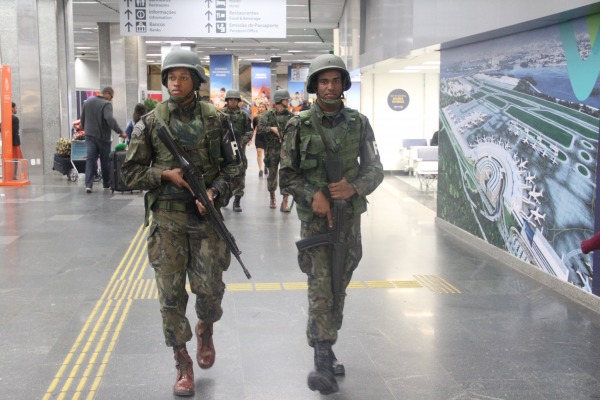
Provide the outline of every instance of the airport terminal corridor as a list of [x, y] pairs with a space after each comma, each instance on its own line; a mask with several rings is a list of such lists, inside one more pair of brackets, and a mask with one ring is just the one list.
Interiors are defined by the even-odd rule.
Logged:
[[[346, 368], [346, 377], [339, 380], [340, 392], [328, 398], [354, 400], [480, 399], [555, 400], [600, 398], [599, 315], [459, 241], [435, 227], [435, 189], [423, 190], [414, 176], [387, 175], [379, 188], [369, 198], [369, 209], [362, 219], [363, 257], [347, 293], [344, 324], [334, 351]], [[164, 345], [156, 287], [146, 254], [143, 193], [112, 193], [95, 184], [93, 193], [86, 195], [82, 177], [74, 183], [57, 173], [31, 177], [32, 184], [24, 188], [0, 187], [0, 397], [4, 399], [171, 399], [175, 373], [172, 350]], [[306, 378], [313, 365], [313, 354], [305, 339], [307, 311], [306, 280], [297, 265], [295, 241], [299, 239], [299, 222], [294, 209], [288, 214], [270, 208], [265, 176], [259, 179], [254, 148], [248, 148], [249, 165], [241, 213], [234, 213], [230, 205], [223, 210], [226, 225], [235, 237], [253, 279], [247, 280], [234, 257], [225, 276], [224, 318], [215, 324], [214, 337], [217, 359], [209, 371], [195, 365], [196, 399], [298, 400], [325, 398], [307, 387]], [[195, 324], [192, 295], [187, 316]], [[187, 343], [190, 354], [195, 355], [196, 341]]]

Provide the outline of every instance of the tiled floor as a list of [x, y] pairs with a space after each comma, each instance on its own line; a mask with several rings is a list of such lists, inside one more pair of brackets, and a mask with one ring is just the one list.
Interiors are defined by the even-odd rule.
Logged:
[[[340, 393], [328, 397], [335, 399], [377, 400], [418, 399], [600, 399], [600, 316], [493, 259], [467, 248], [434, 226], [435, 200], [432, 192], [424, 194], [413, 177], [389, 176], [370, 198], [370, 208], [363, 218], [364, 256], [349, 290], [344, 324], [335, 353], [346, 364], [347, 376], [340, 381]], [[57, 173], [31, 177], [32, 184], [23, 188], [0, 187], [0, 399], [170, 399], [174, 373], [173, 353], [164, 346], [158, 305], [152, 273], [146, 262], [142, 195], [104, 192], [97, 184], [92, 194], [85, 194], [82, 181], [71, 183]], [[294, 400], [322, 398], [306, 387], [306, 377], [312, 366], [312, 353], [304, 336], [307, 308], [305, 278], [297, 266], [294, 242], [300, 237], [297, 216], [269, 209], [265, 178], [259, 180], [255, 163], [251, 163], [242, 213], [232, 213], [230, 205], [224, 212], [227, 226], [235, 237], [253, 279], [248, 282], [234, 259], [226, 277], [228, 288], [224, 301], [224, 317], [215, 327], [216, 365], [207, 372], [196, 367], [197, 399]], [[193, 306], [187, 312], [194, 323]]]

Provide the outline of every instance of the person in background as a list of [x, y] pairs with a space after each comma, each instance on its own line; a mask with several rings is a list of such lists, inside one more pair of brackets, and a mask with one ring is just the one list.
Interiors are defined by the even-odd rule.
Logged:
[[168, 90], [169, 98], [159, 104], [135, 125], [122, 173], [124, 182], [128, 187], [145, 190], [146, 226], [151, 221], [147, 242], [148, 259], [154, 271], [159, 300], [165, 344], [173, 349], [177, 374], [172, 393], [178, 396], [192, 396], [195, 392], [193, 365], [185, 344], [193, 338], [191, 326], [186, 314], [189, 296], [186, 287], [186, 276], [195, 299], [195, 316], [199, 319], [194, 329], [197, 340], [196, 360], [201, 369], [211, 368], [216, 358], [212, 327], [223, 315], [222, 301], [225, 291], [223, 275], [230, 265], [231, 253], [206, 216], [206, 209], [193, 196], [179, 163], [158, 136], [158, 130], [163, 126], [186, 153], [190, 161], [204, 178], [207, 196], [217, 210], [226, 205], [231, 197], [230, 181], [239, 173], [239, 164], [230, 142], [231, 137], [223, 114], [214, 105], [199, 99], [200, 84], [208, 82], [196, 51], [177, 49], [167, 54], [164, 59], [161, 74], [161, 82]]
[[141, 117], [147, 113], [147, 108], [143, 103], [139, 103], [135, 105], [133, 115], [132, 113], [132, 118], [128, 123], [126, 127], [125, 132], [127, 136], [126, 143], [129, 144], [133, 130], [135, 124], [139, 121]]
[[234, 212], [241, 212], [241, 199], [244, 194], [246, 172], [248, 164], [245, 152], [246, 146], [252, 137], [252, 129], [250, 116], [245, 111], [241, 110], [239, 106], [242, 100], [238, 90], [227, 90], [225, 98], [227, 106], [221, 111], [228, 116], [231, 122], [238, 145], [242, 163], [239, 174], [234, 177], [231, 183], [232, 193], [234, 196], [233, 206], [232, 207]]
[[438, 132], [440, 131], [436, 131], [433, 135], [430, 141], [430, 146], [438, 146]]
[[[283, 139], [284, 129], [288, 122], [294, 115], [288, 108], [288, 104], [290, 97], [288, 90], [277, 90], [273, 95], [275, 107], [269, 111], [265, 112], [259, 122], [259, 131], [264, 134], [267, 146], [266, 153], [266, 168], [268, 168], [268, 177], [267, 188], [270, 194], [270, 208], [276, 208], [276, 203], [275, 192], [277, 188], [278, 175], [280, 159], [281, 144]], [[291, 208], [288, 202], [289, 194], [284, 190], [282, 190], [283, 197], [280, 209], [281, 212], [290, 212]]]
[[19, 119], [17, 116], [17, 112], [18, 112], [16, 103], [12, 102], [12, 137], [13, 155], [13, 159], [23, 159], [23, 156], [21, 148]]
[[[301, 239], [310, 238], [330, 232], [334, 227], [340, 234], [340, 243], [345, 244], [347, 249], [342, 256], [342, 274], [339, 284], [342, 293], [332, 293], [332, 246], [328, 244], [308, 248], [298, 253], [299, 268], [308, 276], [308, 319], [306, 333], [309, 346], [314, 347], [314, 369], [308, 376], [308, 387], [325, 395], [339, 391], [336, 375], [345, 375], [344, 366], [338, 361], [332, 349], [342, 325], [346, 289], [362, 256], [361, 229], [361, 215], [367, 208], [366, 196], [374, 191], [382, 182], [384, 175], [375, 140], [375, 136], [367, 117], [352, 109], [343, 107], [343, 93], [351, 87], [350, 76], [342, 59], [335, 55], [327, 54], [315, 58], [309, 66], [307, 81], [307, 92], [317, 94], [316, 104], [308, 111], [304, 111], [289, 121], [285, 130], [281, 155], [280, 188], [294, 197], [298, 216], [301, 222]], [[329, 181], [325, 164], [332, 161], [341, 164], [341, 180], [334, 182]], [[332, 220], [332, 201], [343, 202], [342, 215], [338, 220]]]
[[[17, 107], [16, 103], [12, 102], [12, 159], [23, 159], [23, 156], [21, 148], [20, 133], [20, 122], [17, 116]], [[14, 163], [13, 166], [13, 179], [19, 179], [20, 171], [20, 163]]]
[[85, 130], [85, 140], [87, 149], [86, 162], [85, 179], [86, 193], [91, 193], [93, 185], [95, 173], [97, 170], [97, 159], [100, 158], [103, 186], [106, 191], [110, 189], [110, 180], [109, 157], [111, 150], [111, 129], [126, 140], [127, 136], [119, 126], [113, 115], [112, 100], [114, 96], [114, 91], [112, 87], [108, 86], [102, 89], [101, 95], [90, 98], [85, 102], [81, 113], [80, 123], [81, 129]]
[[258, 130], [259, 121], [263, 114], [268, 111], [268, 107], [266, 103], [261, 103], [258, 105], [258, 109], [257, 114], [253, 117], [253, 136], [250, 144], [254, 143], [256, 147], [257, 157], [257, 161], [259, 168], [259, 177], [263, 178], [263, 162], [265, 154], [264, 151], [266, 147], [266, 143], [265, 138], [263, 133]]
[[594, 235], [586, 240], [582, 241], [580, 245], [582, 252], [582, 253], [587, 254], [593, 251], [600, 249], [600, 232], [599, 232]]
[[303, 100], [300, 110], [301, 111], [309, 110], [311, 108], [311, 104], [310, 104], [309, 100]]

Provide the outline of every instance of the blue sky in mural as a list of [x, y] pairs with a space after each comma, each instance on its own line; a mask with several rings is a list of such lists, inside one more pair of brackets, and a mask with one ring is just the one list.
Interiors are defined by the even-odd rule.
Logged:
[[600, 43], [591, 43], [588, 25], [584, 18], [563, 24], [442, 51], [440, 107], [440, 128], [446, 132], [450, 143], [440, 148], [440, 164], [449, 168], [440, 177], [438, 200], [439, 216], [555, 276], [590, 291], [592, 274], [591, 259], [580, 252], [579, 243], [594, 232], [594, 201], [596, 189], [596, 166], [600, 101], [599, 60]]

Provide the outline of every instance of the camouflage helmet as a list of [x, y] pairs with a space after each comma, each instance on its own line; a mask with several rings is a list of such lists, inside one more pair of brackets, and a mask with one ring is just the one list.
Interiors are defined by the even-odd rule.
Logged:
[[276, 90], [273, 97], [275, 105], [276, 104], [277, 104], [284, 100], [290, 99], [291, 97], [288, 91], [286, 90]]
[[225, 100], [230, 99], [236, 99], [241, 100], [240, 92], [237, 90], [233, 90], [231, 89], [226, 91]]
[[163, 86], [167, 87], [167, 83], [168, 71], [173, 68], [177, 68], [181, 67], [189, 69], [194, 83], [194, 90], [198, 90], [201, 83], [207, 82], [207, 78], [201, 65], [198, 55], [193, 51], [180, 49], [175, 49], [166, 55], [163, 62], [161, 73], [161, 77]]
[[307, 80], [307, 92], [312, 94], [316, 93], [316, 87], [315, 82], [319, 74], [327, 70], [337, 70], [341, 72], [342, 76], [343, 91], [347, 91], [351, 86], [351, 80], [345, 64], [341, 58], [335, 55], [329, 54], [324, 54], [314, 59], [309, 66]]

